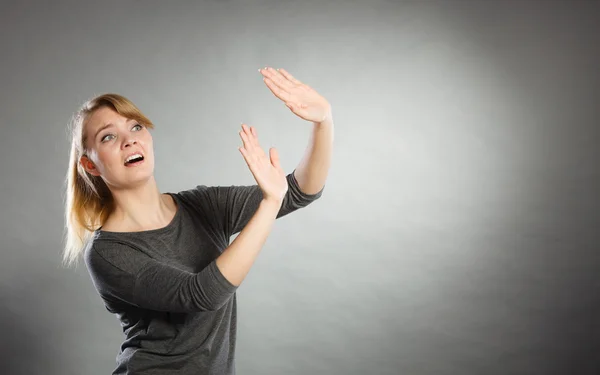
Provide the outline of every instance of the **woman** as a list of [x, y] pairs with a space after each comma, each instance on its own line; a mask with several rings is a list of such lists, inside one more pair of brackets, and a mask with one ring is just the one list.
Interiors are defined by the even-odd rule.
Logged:
[[[149, 130], [154, 126], [130, 100], [117, 94], [105, 94], [88, 101], [74, 116], [72, 124], [72, 146], [67, 180], [66, 207], [67, 232], [64, 258], [65, 264], [73, 264], [82, 255], [93, 282], [107, 309], [119, 317], [126, 338], [120, 347], [115, 374], [235, 374], [236, 290], [244, 279], [271, 231], [274, 220], [309, 204], [321, 196], [330, 160], [333, 129], [330, 106], [324, 98], [283, 70], [266, 69], [260, 71], [268, 88], [296, 114], [316, 126], [306, 156], [292, 173], [286, 175], [281, 167], [277, 150], [271, 147], [268, 157], [258, 142], [256, 129], [243, 124], [240, 134], [244, 146], [239, 149], [258, 185], [250, 186], [199, 186], [176, 193], [160, 193], [153, 175], [154, 165], [153, 140]], [[239, 232], [237, 238], [229, 245], [230, 236]]]

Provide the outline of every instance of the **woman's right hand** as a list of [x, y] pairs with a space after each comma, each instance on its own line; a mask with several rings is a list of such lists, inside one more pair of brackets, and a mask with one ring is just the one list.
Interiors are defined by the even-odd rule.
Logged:
[[242, 154], [250, 170], [263, 193], [263, 198], [267, 200], [273, 200], [281, 204], [288, 189], [288, 185], [285, 173], [281, 167], [278, 152], [274, 147], [269, 149], [270, 157], [266, 155], [259, 143], [256, 128], [242, 124], [242, 129], [239, 133], [244, 143], [243, 147], [238, 148]]

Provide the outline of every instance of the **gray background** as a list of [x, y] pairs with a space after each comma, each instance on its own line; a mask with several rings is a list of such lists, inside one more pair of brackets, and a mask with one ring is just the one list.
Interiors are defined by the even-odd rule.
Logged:
[[321, 200], [279, 221], [239, 293], [238, 373], [243, 374], [590, 374], [599, 370], [600, 330], [599, 140], [600, 3], [589, 1], [457, 1], [371, 2], [303, 1], [242, 2], [236, 1], [4, 2], [1, 14], [0, 167], [1, 254], [0, 271], [1, 374], [109, 374], [123, 336], [117, 318], [106, 311], [82, 263], [75, 270], [61, 267], [64, 181], [69, 151], [66, 123], [83, 101], [103, 92], [118, 92], [130, 98], [155, 122], [156, 177], [161, 191], [176, 191], [200, 185], [254, 184], [254, 180], [238, 150], [240, 121], [257, 127], [262, 145], [278, 147], [285, 171], [293, 171], [307, 146], [311, 125], [295, 116], [265, 86], [257, 69], [262, 66], [283, 67], [325, 96], [332, 104], [336, 129], [332, 168]]

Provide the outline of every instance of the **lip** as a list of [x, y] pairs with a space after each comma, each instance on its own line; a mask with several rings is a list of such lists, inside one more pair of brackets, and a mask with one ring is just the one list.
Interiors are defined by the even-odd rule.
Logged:
[[142, 160], [133, 164], [125, 164], [124, 166], [128, 168], [130, 168], [135, 167], [144, 163], [145, 161], [145, 159]]
[[[127, 158], [128, 158], [133, 155], [138, 154], [142, 155], [143, 159], [144, 158], [141, 162], [145, 161], [145, 155], [140, 151], [134, 151], [136, 152], [132, 152], [127, 155], [124, 160], [124, 165], [127, 166], [126, 162]], [[140, 163], [139, 161], [138, 163]]]

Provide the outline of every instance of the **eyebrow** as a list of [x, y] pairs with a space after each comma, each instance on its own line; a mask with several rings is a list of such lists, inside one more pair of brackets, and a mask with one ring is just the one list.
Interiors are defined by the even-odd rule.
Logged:
[[99, 133], [105, 129], [111, 126], [115, 126], [111, 123], [107, 123], [109, 124], [106, 124], [99, 129], [97, 131], [94, 136], [94, 139], [96, 139]]

